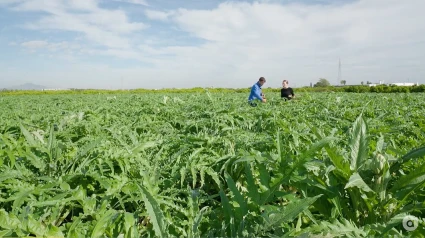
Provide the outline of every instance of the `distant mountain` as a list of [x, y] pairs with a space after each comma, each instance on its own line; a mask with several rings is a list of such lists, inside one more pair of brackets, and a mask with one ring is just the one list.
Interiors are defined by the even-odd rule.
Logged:
[[7, 88], [7, 89], [12, 90], [37, 90], [48, 89], [48, 87], [40, 85], [29, 83], [24, 84], [20, 85]]

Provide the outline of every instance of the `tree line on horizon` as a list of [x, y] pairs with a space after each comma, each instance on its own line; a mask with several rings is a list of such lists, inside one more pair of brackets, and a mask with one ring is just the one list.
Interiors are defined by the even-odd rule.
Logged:
[[[141, 89], [109, 90], [97, 89], [78, 89], [51, 91], [29, 90], [1, 90], [0, 95], [48, 95], [71, 94], [106, 94], [129, 93], [203, 93], [207, 92], [214, 93], [249, 93], [250, 88], [210, 88], [194, 87], [196, 88], [178, 89]], [[416, 86], [377, 85], [377, 86], [360, 85], [348, 86], [321, 86], [320, 84], [312, 87], [308, 86], [294, 88], [295, 93], [322, 92], [336, 92], [359, 93], [412, 93], [425, 92], [425, 85], [423, 84]], [[269, 88], [263, 88], [263, 92], [266, 93], [274, 92], [279, 93], [281, 89], [268, 87]]]

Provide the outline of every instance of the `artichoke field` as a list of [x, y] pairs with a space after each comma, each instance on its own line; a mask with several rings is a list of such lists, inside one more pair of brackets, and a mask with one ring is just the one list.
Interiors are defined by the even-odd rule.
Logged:
[[[25, 95], [0, 97], [0, 236], [79, 237], [325, 237], [424, 237], [425, 198], [425, 94], [319, 93], [305, 93], [296, 100], [283, 101], [276, 95], [268, 95], [268, 102], [253, 108], [246, 103], [247, 95], [239, 93], [206, 93], [84, 95]], [[408, 215], [415, 217], [413, 230], [411, 222], [407, 222]]]

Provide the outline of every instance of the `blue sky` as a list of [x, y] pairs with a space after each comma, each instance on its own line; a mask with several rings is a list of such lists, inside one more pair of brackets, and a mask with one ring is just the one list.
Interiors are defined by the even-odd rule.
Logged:
[[203, 87], [250, 87], [261, 75], [267, 79], [266, 87], [281, 87], [281, 80], [288, 79], [291, 86], [302, 86], [317, 82], [318, 78], [326, 78], [333, 84], [338, 84], [338, 59], [342, 60], [342, 79], [351, 84], [369, 81], [425, 83], [425, 16], [422, 12], [425, 7], [425, 0], [400, 1], [396, 0], [288, 0], [230, 1], [206, 0], [0, 0], [0, 88], [29, 83], [33, 83], [55, 88], [178, 88]]

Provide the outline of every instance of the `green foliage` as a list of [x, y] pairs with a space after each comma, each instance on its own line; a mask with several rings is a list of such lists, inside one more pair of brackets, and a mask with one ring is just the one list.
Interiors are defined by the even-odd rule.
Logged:
[[[92, 94], [101, 95], [130, 95], [138, 94], [143, 95], [147, 94], [152, 95], [161, 95], [165, 94], [170, 95], [190, 94], [198, 95], [208, 93], [220, 94], [225, 93], [244, 93], [249, 94], [250, 88], [199, 88], [194, 88], [176, 89], [172, 88], [168, 89], [142, 89], [120, 90], [81, 89], [61, 90], [56, 91], [18, 90], [6, 90], [0, 91], [0, 95], [8, 96], [9, 95], [13, 96], [22, 95], [63, 95], [67, 94], [72, 95], [88, 95]], [[322, 79], [312, 87], [304, 87], [294, 88], [295, 92], [339, 92], [362, 93], [366, 93], [370, 92], [375, 93], [412, 93], [425, 92], [425, 85], [413, 86], [389, 86], [385, 85], [371, 86], [365, 85], [345, 86], [345, 81], [340, 81], [344, 86], [331, 86], [329, 82], [325, 79]], [[264, 93], [280, 93], [281, 88], [266, 87], [262, 89]]]
[[0, 116], [0, 235], [16, 237], [38, 236], [71, 237], [274, 237], [373, 237], [402, 236], [423, 237], [423, 222], [416, 231], [408, 232], [403, 228], [402, 219], [409, 214], [424, 219], [425, 177], [425, 127], [424, 94], [392, 94], [380, 95], [373, 93], [299, 93], [296, 100], [282, 101], [278, 92], [267, 94], [268, 102], [251, 108], [246, 102], [247, 92], [236, 93], [203, 91], [180, 93], [153, 92], [131, 93], [117, 92], [113, 94], [11, 95], [0, 97], [0, 105], [4, 112]]
[[305, 87], [294, 89], [298, 92], [338, 92], [361, 93], [412, 93], [425, 92], [425, 85], [413, 86], [391, 86], [385, 85], [371, 86], [367, 85], [341, 86], [333, 86], [327, 85], [329, 86], [315, 87]]
[[313, 85], [313, 87], [327, 87], [331, 86], [330, 82], [326, 79], [324, 78], [320, 78], [318, 82]]

